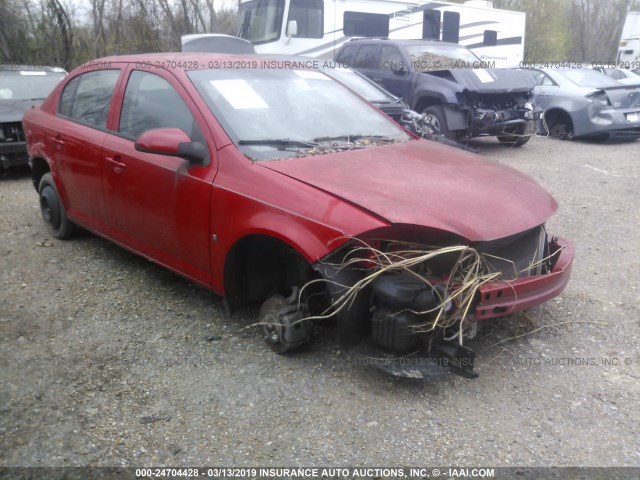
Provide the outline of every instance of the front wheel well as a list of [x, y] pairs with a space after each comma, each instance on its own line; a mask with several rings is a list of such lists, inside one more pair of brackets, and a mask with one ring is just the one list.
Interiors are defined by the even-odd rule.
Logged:
[[418, 101], [414, 110], [419, 113], [422, 113], [425, 109], [429, 107], [438, 105], [442, 105], [441, 100], [437, 98], [428, 96], [422, 96]]
[[300, 287], [318, 275], [304, 257], [291, 246], [283, 241], [267, 235], [255, 234], [240, 239], [231, 248], [227, 256], [224, 267], [225, 289], [225, 295], [229, 308], [233, 310], [243, 304], [261, 302], [276, 294], [290, 295], [295, 287]]
[[30, 163], [31, 167], [31, 172], [33, 184], [36, 191], [39, 191], [39, 188], [42, 177], [46, 174], [50, 172], [50, 168], [48, 163], [45, 159], [39, 157], [33, 158]]

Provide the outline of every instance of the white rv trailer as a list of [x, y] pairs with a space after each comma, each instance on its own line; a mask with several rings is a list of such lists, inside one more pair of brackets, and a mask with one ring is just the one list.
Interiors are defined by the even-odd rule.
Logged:
[[267, 54], [271, 53], [297, 55], [325, 58], [332, 58], [344, 42], [356, 37], [387, 37], [393, 39], [422, 39], [448, 41], [461, 44], [471, 49], [483, 60], [494, 62], [497, 67], [517, 67], [523, 59], [525, 30], [525, 13], [492, 8], [492, 1], [471, 1], [461, 4], [432, 1], [366, 0], [241, 0], [239, 12], [239, 25], [238, 36], [253, 43], [257, 53]]
[[640, 68], [640, 11], [631, 11], [627, 14], [620, 41], [618, 55], [618, 60], [620, 68], [635, 69]]

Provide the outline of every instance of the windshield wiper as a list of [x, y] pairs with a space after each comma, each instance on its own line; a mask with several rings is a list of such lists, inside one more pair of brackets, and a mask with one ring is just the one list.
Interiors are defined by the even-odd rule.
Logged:
[[362, 143], [362, 141], [370, 141], [374, 143], [392, 143], [397, 141], [398, 139], [391, 137], [379, 135], [341, 135], [343, 136], [329, 137], [322, 137], [316, 138], [312, 141], [321, 143], [326, 142], [330, 142], [345, 141], [349, 143], [359, 142]]
[[311, 148], [318, 146], [318, 144], [314, 142], [309, 142], [297, 140], [285, 139], [257, 139], [253, 140], [239, 140], [238, 143], [240, 145], [244, 145], [248, 146], [255, 145], [261, 145], [277, 147], [282, 148], [290, 147]]

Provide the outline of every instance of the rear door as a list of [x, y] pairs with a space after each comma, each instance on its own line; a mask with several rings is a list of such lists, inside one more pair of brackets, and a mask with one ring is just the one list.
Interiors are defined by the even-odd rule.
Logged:
[[[151, 71], [131, 69], [120, 94], [122, 101], [117, 112], [118, 118], [114, 132], [106, 138], [103, 150], [105, 169], [103, 180], [106, 207], [113, 238], [140, 253], [205, 285], [210, 285], [211, 279], [209, 248], [209, 221], [212, 181], [215, 174], [214, 146], [205, 137], [206, 125], [194, 102], [172, 74], [162, 69]], [[135, 140], [145, 131], [158, 128], [180, 128], [194, 141], [200, 141], [209, 147], [210, 161], [208, 166], [194, 165], [181, 158], [138, 152], [134, 146]]]
[[54, 161], [54, 167], [63, 200], [70, 216], [80, 219], [81, 223], [91, 227], [101, 229], [106, 220], [102, 188], [102, 158], [100, 153], [103, 143], [107, 136], [107, 124], [109, 115], [112, 110], [113, 96], [123, 70], [114, 68], [80, 73], [67, 83], [61, 93], [56, 117], [46, 134], [46, 141]]

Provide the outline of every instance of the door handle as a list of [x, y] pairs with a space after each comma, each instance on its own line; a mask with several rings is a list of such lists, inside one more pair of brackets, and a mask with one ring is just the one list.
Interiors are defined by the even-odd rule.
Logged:
[[56, 145], [60, 147], [64, 145], [64, 141], [62, 139], [61, 135], [58, 135], [51, 137], [52, 142], [56, 144]]
[[118, 156], [117, 156], [113, 158], [109, 157], [105, 157], [105, 161], [110, 165], [114, 172], [119, 173], [123, 172], [126, 168], [126, 164], [122, 162], [120, 157]]
[[382, 82], [383, 80], [383, 79], [378, 77], [374, 77], [371, 79], [375, 82]]

